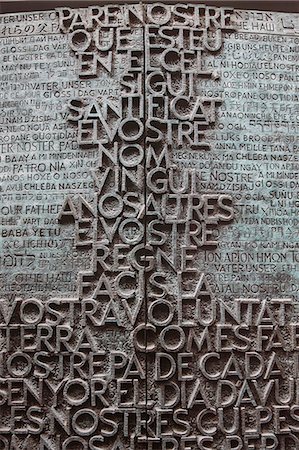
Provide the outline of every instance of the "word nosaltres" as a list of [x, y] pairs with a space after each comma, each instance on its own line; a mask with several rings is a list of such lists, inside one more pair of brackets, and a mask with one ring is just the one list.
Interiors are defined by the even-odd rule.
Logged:
[[222, 30], [232, 31], [236, 28], [231, 24], [232, 8], [222, 7], [216, 8], [208, 7], [203, 4], [184, 4], [166, 5], [162, 3], [154, 3], [147, 5], [114, 5], [92, 6], [85, 8], [74, 9], [66, 8], [57, 8], [60, 28], [62, 32], [70, 34], [70, 45], [74, 50], [78, 49], [78, 41], [82, 40], [80, 45], [86, 45], [85, 49], [80, 48], [81, 51], [87, 49], [94, 40], [94, 46], [100, 50], [108, 50], [106, 40], [104, 49], [101, 40], [101, 33], [105, 32], [107, 37], [107, 28], [110, 29], [111, 35], [110, 43], [112, 48], [114, 32], [119, 46], [124, 43], [132, 25], [148, 26], [148, 32], [156, 33], [164, 41], [163, 45], [171, 45], [171, 35], [183, 36], [186, 32], [190, 35], [195, 49], [206, 49], [210, 51], [219, 51], [222, 45]]

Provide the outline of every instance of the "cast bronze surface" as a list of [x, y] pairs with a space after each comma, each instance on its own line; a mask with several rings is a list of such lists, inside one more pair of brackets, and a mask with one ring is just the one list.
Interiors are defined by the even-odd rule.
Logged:
[[80, 8], [61, 7], [54, 10], [0, 14], [0, 236], [0, 449], [102, 450], [299, 449], [298, 356], [298, 225], [299, 221], [298, 160], [298, 79], [299, 15], [281, 12], [245, 10], [191, 3], [114, 4]]

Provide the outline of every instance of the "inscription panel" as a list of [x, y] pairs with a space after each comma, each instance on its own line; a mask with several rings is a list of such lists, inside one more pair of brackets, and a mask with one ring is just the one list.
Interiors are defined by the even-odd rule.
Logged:
[[63, 8], [52, 11], [0, 15], [0, 199], [0, 449], [184, 450], [298, 449], [298, 224], [298, 77], [299, 15], [208, 7], [204, 5], [155, 3]]

